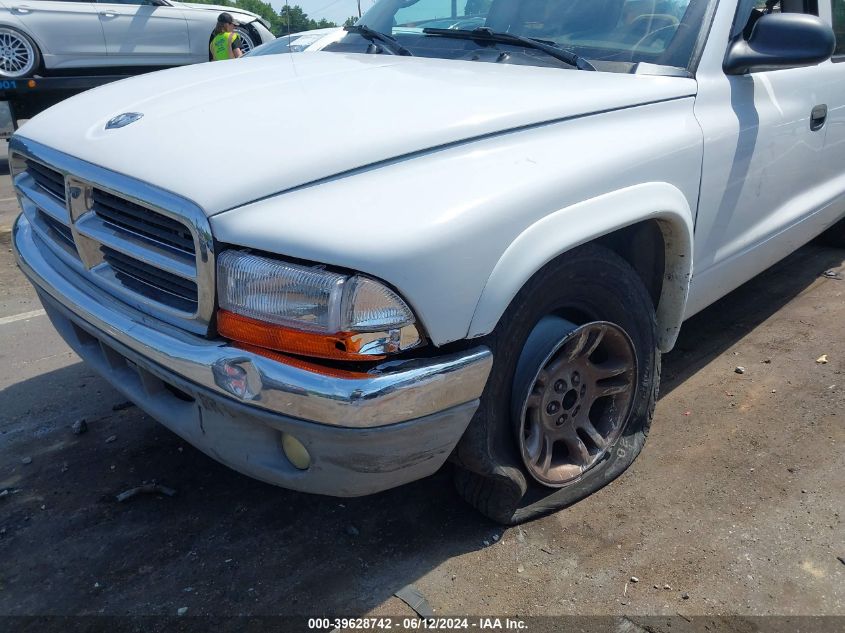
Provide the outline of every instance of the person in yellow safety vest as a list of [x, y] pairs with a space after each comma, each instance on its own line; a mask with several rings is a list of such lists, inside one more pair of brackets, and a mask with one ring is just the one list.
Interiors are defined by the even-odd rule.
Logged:
[[210, 60], [213, 61], [240, 58], [243, 54], [241, 48], [242, 48], [241, 39], [238, 33], [234, 32], [235, 24], [233, 17], [228, 12], [224, 12], [219, 15], [216, 26], [211, 35], [209, 41]]

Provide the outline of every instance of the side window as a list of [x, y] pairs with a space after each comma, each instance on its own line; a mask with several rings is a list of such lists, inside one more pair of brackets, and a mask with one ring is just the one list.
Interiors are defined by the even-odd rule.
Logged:
[[[757, 20], [766, 13], [802, 13], [818, 15], [818, 0], [752, 0], [748, 2], [741, 2], [737, 14], [737, 18], [748, 16], [745, 23], [735, 22], [733, 35], [740, 33], [747, 39], [750, 35]], [[741, 29], [739, 24], [744, 24]]]
[[836, 56], [845, 54], [845, 0], [832, 0], [833, 29], [836, 36], [836, 46], [834, 54]]

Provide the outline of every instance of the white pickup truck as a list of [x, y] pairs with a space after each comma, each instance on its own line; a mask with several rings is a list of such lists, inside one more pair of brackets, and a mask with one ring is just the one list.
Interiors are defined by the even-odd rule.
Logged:
[[[845, 239], [845, 65], [837, 55], [845, 49], [845, 3], [841, 0], [380, 0], [341, 41], [314, 55], [260, 57], [181, 68], [122, 81], [71, 98], [25, 124], [10, 142], [10, 165], [22, 211], [12, 237], [19, 267], [32, 282], [57, 330], [80, 355], [126, 396], [201, 451], [242, 472], [287, 488], [338, 496], [366, 495], [427, 476], [451, 460], [460, 494], [497, 522], [512, 523], [573, 503], [609, 482], [631, 464], [647, 437], [659, 384], [661, 353], [671, 349], [683, 321], [816, 236]], [[241, 160], [237, 150], [248, 140], [253, 160]]]

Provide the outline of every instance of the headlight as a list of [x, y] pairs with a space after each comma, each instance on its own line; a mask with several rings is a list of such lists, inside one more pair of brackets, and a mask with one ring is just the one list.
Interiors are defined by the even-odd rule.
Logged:
[[223, 336], [244, 343], [270, 349], [304, 355], [341, 360], [367, 360], [415, 347], [422, 343], [412, 311], [396, 293], [376, 280], [358, 275], [351, 276], [330, 272], [317, 267], [307, 267], [231, 250], [223, 252], [218, 259], [218, 299], [221, 310], [218, 315], [218, 329]]

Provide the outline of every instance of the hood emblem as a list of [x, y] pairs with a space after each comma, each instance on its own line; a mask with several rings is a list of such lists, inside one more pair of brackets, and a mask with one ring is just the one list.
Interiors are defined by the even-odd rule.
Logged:
[[124, 127], [142, 118], [144, 113], [132, 112], [126, 112], [118, 115], [110, 119], [105, 125], [105, 129], [115, 129]]

